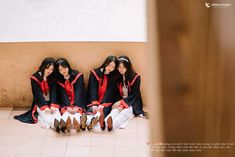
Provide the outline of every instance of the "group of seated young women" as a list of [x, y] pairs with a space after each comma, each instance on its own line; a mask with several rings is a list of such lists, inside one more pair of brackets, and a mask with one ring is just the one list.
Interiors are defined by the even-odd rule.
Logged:
[[31, 77], [31, 82], [33, 97], [31, 109], [25, 113], [15, 116], [14, 118], [26, 123], [36, 123], [40, 121], [44, 128], [51, 128], [58, 132], [70, 132], [72, 128], [78, 131], [87, 129], [102, 130], [110, 130], [120, 128], [125, 128], [130, 120], [135, 116], [145, 117], [145, 113], [143, 109], [140, 87], [140, 77], [133, 69], [130, 59], [126, 56], [120, 56], [118, 59], [114, 56], [108, 56], [100, 67], [90, 71], [87, 90], [85, 88], [84, 81], [84, 77], [81, 72], [72, 69], [68, 61], [64, 58], [60, 58], [55, 61], [53, 58], [49, 57], [43, 60], [37, 72], [34, 73]]

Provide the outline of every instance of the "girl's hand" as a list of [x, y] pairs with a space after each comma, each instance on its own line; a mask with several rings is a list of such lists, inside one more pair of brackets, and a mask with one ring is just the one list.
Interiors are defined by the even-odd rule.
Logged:
[[115, 103], [114, 103], [112, 107], [112, 109], [119, 108], [120, 104], [120, 101], [119, 101]]
[[45, 110], [45, 112], [51, 112], [50, 108], [47, 107]]
[[99, 105], [97, 109], [98, 110], [103, 110], [104, 106], [100, 105]]
[[55, 107], [51, 107], [51, 113], [53, 113], [57, 110], [56, 109]]
[[96, 106], [92, 106], [92, 111], [95, 112], [96, 112], [96, 111], [98, 107]]
[[118, 108], [120, 112], [121, 111], [123, 110], [123, 106], [119, 106]]
[[78, 112], [78, 108], [76, 107], [74, 108], [73, 109], [74, 114]]
[[69, 113], [73, 114], [73, 109], [70, 107], [68, 107], [67, 110]]

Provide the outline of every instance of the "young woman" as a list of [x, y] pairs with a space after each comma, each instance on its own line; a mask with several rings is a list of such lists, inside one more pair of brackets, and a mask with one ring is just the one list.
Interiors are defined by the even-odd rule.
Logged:
[[53, 74], [55, 61], [53, 58], [49, 57], [43, 60], [40, 67], [39, 66], [39, 70], [30, 77], [31, 81], [32, 90], [33, 96], [33, 101], [31, 109], [27, 112], [23, 114], [14, 117], [14, 118], [26, 123], [37, 123], [39, 119], [45, 128], [49, 128], [54, 126], [53, 125], [54, 119], [58, 118], [59, 120], [60, 114], [59, 110], [60, 106], [57, 103], [57, 98], [56, 94], [57, 84]]
[[117, 63], [117, 58], [114, 56], [108, 56], [102, 65], [98, 68], [91, 71], [90, 74], [88, 85], [88, 99], [89, 103], [87, 106], [88, 110], [87, 114], [89, 114], [87, 120], [88, 130], [92, 129], [95, 125], [98, 127], [97, 122], [99, 122], [100, 126], [100, 127], [103, 131], [105, 129], [105, 125], [104, 118], [110, 113], [112, 106], [115, 101], [115, 95], [117, 92], [115, 91], [116, 87], [115, 82], [114, 80]]
[[[77, 131], [80, 131], [80, 127], [84, 130], [85, 130], [86, 116], [82, 113], [85, 111], [86, 99], [86, 95], [84, 85], [84, 81], [83, 74], [79, 72], [72, 69], [69, 63], [66, 59], [62, 58], [61, 58], [56, 61], [56, 63], [57, 77], [59, 102], [61, 106], [61, 110], [62, 118], [60, 122], [60, 127], [59, 125], [58, 127], [59, 123], [56, 119], [55, 122], [55, 126], [58, 130], [60, 128], [63, 133], [66, 129], [69, 133], [73, 126]], [[65, 124], [66, 121], [66, 126]]]
[[144, 116], [142, 101], [140, 89], [140, 84], [141, 80], [139, 75], [133, 70], [132, 65], [130, 59], [126, 56], [120, 56], [118, 59], [118, 68], [119, 74], [117, 86], [119, 91], [119, 101], [118, 101], [113, 105], [111, 113], [107, 116], [105, 120], [107, 124], [107, 127], [109, 131], [113, 129], [121, 128], [125, 128], [127, 125], [130, 119], [131, 119], [135, 116]]

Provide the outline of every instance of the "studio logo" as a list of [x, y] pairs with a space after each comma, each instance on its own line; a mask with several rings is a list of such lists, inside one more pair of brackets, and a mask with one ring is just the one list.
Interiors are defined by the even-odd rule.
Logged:
[[231, 7], [231, 4], [229, 3], [213, 3], [205, 2], [205, 7], [208, 8], [227, 8]]
[[206, 2], [205, 1], [205, 6], [208, 8], [210, 8], [210, 3]]

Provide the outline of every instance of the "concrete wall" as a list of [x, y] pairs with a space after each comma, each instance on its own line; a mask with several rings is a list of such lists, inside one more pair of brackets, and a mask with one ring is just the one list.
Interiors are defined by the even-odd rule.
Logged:
[[146, 89], [144, 81], [146, 77], [144, 73], [146, 67], [146, 43], [142, 42], [74, 42], [48, 42], [40, 43], [29, 42], [25, 43], [0, 43], [0, 106], [31, 106], [32, 96], [29, 76], [37, 70], [41, 62], [45, 57], [50, 56], [55, 57], [55, 59], [59, 57], [63, 57], [67, 58], [70, 62], [72, 67], [80, 71], [85, 74], [85, 80], [87, 84], [88, 75], [90, 70], [100, 65], [108, 55], [112, 54], [117, 56], [125, 54], [125, 55], [129, 56], [133, 63], [134, 67], [139, 74], [142, 75], [142, 82], [143, 98], [145, 99], [147, 94], [145, 93]]
[[31, 42], [34, 41], [38, 42], [51, 41], [100, 41], [105, 41], [144, 42], [146, 41], [146, 15], [145, 0], [87, 0], [89, 1], [81, 0], [12, 0], [10, 1], [0, 1], [0, 17], [1, 21], [0, 30], [0, 42], [18, 42], [27, 41]]

